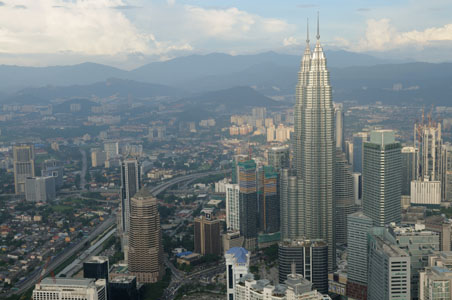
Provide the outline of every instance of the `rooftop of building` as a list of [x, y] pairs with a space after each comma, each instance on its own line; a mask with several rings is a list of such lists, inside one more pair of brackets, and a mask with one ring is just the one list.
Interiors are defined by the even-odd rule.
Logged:
[[87, 287], [94, 284], [96, 280], [95, 279], [81, 278], [47, 278], [49, 277], [45, 278], [41, 281], [41, 286], [72, 286]]
[[234, 247], [230, 249], [225, 253], [228, 254], [233, 255], [237, 262], [240, 263], [246, 263], [247, 261], [247, 256], [249, 252], [245, 248], [241, 247]]
[[394, 224], [391, 224], [390, 226], [394, 233], [398, 236], [411, 236], [415, 235], [420, 236], [425, 236], [438, 235], [438, 233], [427, 230], [424, 224], [406, 225], [398, 226]]
[[86, 262], [87, 263], [101, 263], [108, 262], [108, 257], [104, 256], [93, 256], [89, 258]]
[[386, 240], [380, 236], [374, 236], [375, 239], [377, 243], [383, 251], [391, 257], [408, 257], [410, 256], [406, 252], [395, 245]]
[[129, 275], [125, 275], [123, 276], [119, 276], [115, 277], [110, 280], [110, 283], [129, 283], [136, 279], [136, 277], [134, 276]]

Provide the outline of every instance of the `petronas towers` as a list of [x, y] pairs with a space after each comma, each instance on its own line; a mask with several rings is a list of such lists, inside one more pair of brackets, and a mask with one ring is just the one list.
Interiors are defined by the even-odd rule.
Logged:
[[335, 268], [334, 199], [334, 168], [335, 152], [334, 129], [334, 110], [332, 100], [332, 89], [330, 83], [329, 72], [326, 66], [326, 59], [320, 41], [319, 29], [317, 24], [317, 40], [313, 52], [310, 47], [309, 34], [306, 42], [306, 46], [301, 63], [296, 90], [294, 148], [294, 167], [293, 174], [286, 172], [281, 175], [281, 218], [286, 220], [282, 226], [282, 232], [283, 238], [296, 239], [304, 238], [309, 239], [323, 239], [328, 245], [328, 264], [330, 270]]

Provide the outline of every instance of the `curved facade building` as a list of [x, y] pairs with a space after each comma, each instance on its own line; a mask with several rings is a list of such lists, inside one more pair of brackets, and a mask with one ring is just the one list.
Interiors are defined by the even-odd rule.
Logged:
[[161, 237], [160, 221], [159, 217], [157, 199], [150, 194], [144, 187], [131, 198], [130, 221], [130, 243], [128, 260], [129, 272], [133, 275], [137, 277], [137, 281], [141, 283], [153, 283], [158, 281], [162, 278], [164, 270], [163, 265], [163, 251]]
[[292, 264], [296, 264], [296, 273], [303, 275], [304, 278], [311, 281], [314, 289], [317, 289], [320, 293], [324, 294], [328, 293], [328, 245], [322, 240], [305, 240], [300, 239], [296, 240], [285, 240], [279, 244], [278, 261], [279, 259], [279, 282], [283, 284], [286, 280], [288, 275], [292, 273]]

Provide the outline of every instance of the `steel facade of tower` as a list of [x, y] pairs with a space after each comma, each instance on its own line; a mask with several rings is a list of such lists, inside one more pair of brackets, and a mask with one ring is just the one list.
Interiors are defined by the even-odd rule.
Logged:
[[334, 193], [334, 169], [335, 151], [334, 126], [334, 110], [332, 100], [332, 89], [330, 83], [329, 72], [326, 66], [326, 59], [320, 41], [320, 36], [317, 32], [317, 41], [313, 52], [311, 52], [308, 37], [306, 48], [301, 63], [296, 90], [295, 119], [294, 145], [295, 157], [295, 165], [297, 180], [298, 200], [296, 228], [298, 236], [313, 239], [324, 239], [328, 245], [328, 268], [332, 271], [335, 267], [335, 239], [334, 226], [335, 222]]

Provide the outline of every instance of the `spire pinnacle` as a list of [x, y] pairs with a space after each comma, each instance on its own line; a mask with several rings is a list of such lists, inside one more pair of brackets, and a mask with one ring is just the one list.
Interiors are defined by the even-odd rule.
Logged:
[[307, 18], [307, 37], [306, 42], [308, 45], [310, 41], [309, 36], [309, 18]]
[[319, 26], [319, 13], [318, 11], [317, 18], [317, 36], [316, 37], [318, 41], [320, 39]]

